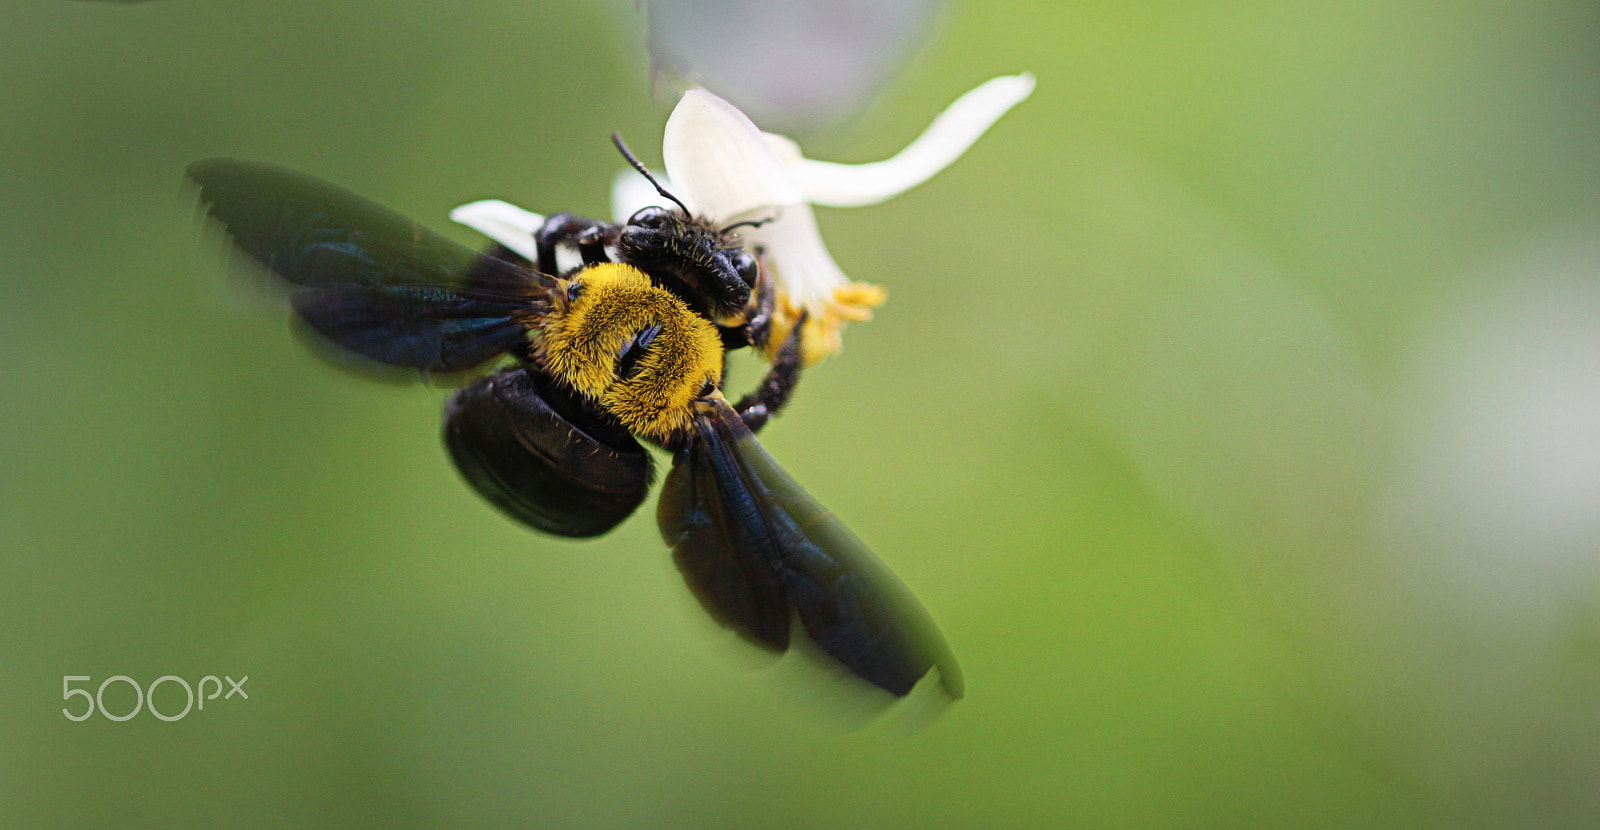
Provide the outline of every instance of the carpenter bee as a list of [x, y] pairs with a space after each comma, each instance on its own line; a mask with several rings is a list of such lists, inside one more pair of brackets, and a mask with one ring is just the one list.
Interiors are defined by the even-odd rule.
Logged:
[[[642, 505], [654, 478], [653, 461], [641, 441], [664, 448], [673, 458], [658, 503], [657, 524], [691, 590], [711, 617], [756, 645], [778, 653], [788, 649], [795, 620], [819, 649], [856, 676], [895, 695], [905, 695], [934, 667], [948, 696], [961, 697], [963, 681], [955, 661], [924, 608], [849, 530], [787, 475], [753, 436], [786, 402], [799, 376], [801, 326], [793, 327], [756, 390], [732, 404], [722, 392], [724, 350], [741, 345], [764, 346], [773, 292], [753, 257], [728, 234], [677, 210], [645, 209], [621, 226], [563, 215], [552, 217], [536, 235], [537, 262], [500, 247], [476, 254], [381, 206], [311, 176], [260, 163], [212, 158], [187, 168], [211, 216], [222, 223], [236, 248], [287, 283], [295, 317], [332, 355], [439, 376], [480, 373], [454, 393], [444, 408], [443, 443], [464, 480], [492, 505], [528, 527], [564, 538], [593, 537], [612, 529]], [[563, 273], [554, 265], [557, 246], [575, 246], [584, 262]]]

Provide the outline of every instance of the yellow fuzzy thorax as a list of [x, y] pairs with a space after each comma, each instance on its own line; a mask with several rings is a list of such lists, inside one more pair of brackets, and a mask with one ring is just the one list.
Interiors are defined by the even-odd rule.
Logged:
[[[691, 402], [720, 381], [723, 355], [721, 341], [713, 325], [669, 292], [654, 285], [645, 273], [629, 265], [602, 263], [587, 268], [559, 284], [552, 301], [552, 310], [543, 326], [539, 349], [548, 372], [616, 417], [633, 434], [660, 441], [689, 429], [692, 418]], [[637, 359], [631, 378], [618, 378], [618, 360], [644, 329], [659, 325], [659, 331]]]

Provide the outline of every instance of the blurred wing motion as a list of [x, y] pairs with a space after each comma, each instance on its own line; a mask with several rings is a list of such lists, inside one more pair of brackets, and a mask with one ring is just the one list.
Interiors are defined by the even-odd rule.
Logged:
[[719, 399], [699, 402], [693, 434], [675, 456], [658, 505], [658, 524], [688, 585], [711, 616], [752, 642], [777, 652], [788, 649], [791, 620], [796, 617], [817, 646], [858, 676], [895, 695], [906, 695], [931, 668], [938, 668], [942, 685], [951, 697], [959, 698], [963, 691], [960, 670], [928, 614], [898, 579], [836, 518], [814, 500], [777, 465], [726, 401]]
[[588, 537], [605, 533], [633, 513], [647, 495], [653, 475], [652, 459], [634, 438], [572, 402], [559, 385], [523, 368], [513, 368], [485, 377], [457, 392], [445, 407], [444, 442], [463, 477], [481, 495], [512, 518], [538, 530], [566, 537]]
[[473, 252], [396, 213], [327, 182], [280, 167], [233, 159], [209, 159], [189, 165], [187, 175], [198, 184], [210, 214], [224, 225], [236, 247], [290, 284], [303, 287], [291, 297], [295, 312], [309, 328], [328, 341], [378, 363], [436, 373], [462, 372], [505, 352], [525, 347], [525, 334], [517, 319], [537, 310], [547, 281], [521, 264]]

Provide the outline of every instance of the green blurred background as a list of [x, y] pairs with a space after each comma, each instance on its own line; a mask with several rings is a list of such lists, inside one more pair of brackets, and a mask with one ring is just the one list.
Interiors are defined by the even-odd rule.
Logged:
[[[641, 25], [629, 2], [161, 2], [133, 5], [5, 0], [0, 39], [0, 350], [0, 827], [1593, 827], [1600, 822], [1600, 9], [1593, 2], [965, 3], [945, 7], [900, 70], [856, 117], [797, 134], [813, 158], [864, 162], [893, 154], [955, 96], [993, 75], [1034, 71], [1039, 89], [939, 178], [881, 207], [818, 212], [831, 249], [850, 276], [890, 287], [878, 320], [847, 331], [845, 352], [808, 375], [792, 408], [763, 435], [772, 453], [883, 556], [938, 618], [967, 675], [968, 697], [918, 733], [842, 717], [804, 663], [764, 660], [714, 628], [685, 591], [646, 511], [604, 539], [578, 544], [543, 539], [505, 521], [459, 483], [435, 437], [443, 390], [361, 384], [315, 361], [288, 335], [282, 311], [225, 275], [217, 242], [199, 232], [183, 165], [216, 154], [272, 161], [333, 179], [471, 244], [447, 210], [480, 197], [606, 215], [617, 129], [653, 164], [671, 95], [650, 96]], [[246, 692], [175, 721], [64, 718], [61, 677], [127, 675], [144, 684], [166, 675], [248, 677]], [[124, 712], [133, 692], [113, 683], [105, 705]], [[164, 685], [157, 704], [175, 712], [182, 692]]]

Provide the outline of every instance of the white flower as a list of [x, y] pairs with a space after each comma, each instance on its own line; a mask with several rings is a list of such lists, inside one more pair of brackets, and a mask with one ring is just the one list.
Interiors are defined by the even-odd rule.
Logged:
[[[838, 351], [844, 322], [866, 320], [886, 296], [881, 286], [850, 281], [835, 263], [820, 237], [811, 204], [850, 208], [878, 203], [924, 182], [959, 158], [995, 121], [1032, 92], [1035, 82], [1031, 73], [992, 79], [957, 99], [912, 143], [889, 160], [853, 166], [804, 159], [793, 140], [760, 131], [740, 110], [704, 89], [687, 91], [666, 122], [662, 156], [668, 176], [662, 183], [696, 215], [720, 226], [743, 221], [767, 221], [737, 230], [745, 246], [762, 251], [762, 266], [771, 269], [778, 289], [770, 350], [774, 350], [804, 311], [809, 313], [803, 342], [805, 363], [812, 364]], [[529, 223], [529, 214], [502, 202], [481, 202], [459, 208], [451, 216], [520, 252], [538, 225]], [[631, 170], [615, 180], [612, 205], [620, 222], [642, 207], [663, 202], [652, 186]]]
[[[850, 281], [836, 264], [820, 237], [811, 204], [849, 208], [879, 203], [924, 182], [959, 158], [997, 119], [1032, 92], [1035, 82], [1031, 73], [992, 79], [957, 99], [912, 143], [889, 160], [853, 166], [805, 159], [793, 140], [761, 131], [738, 109], [704, 89], [686, 92], [666, 124], [662, 154], [669, 181], [662, 183], [692, 211], [718, 225], [747, 220], [771, 220], [738, 231], [746, 245], [763, 251], [763, 267], [772, 268], [778, 290], [778, 307], [772, 341], [774, 349], [803, 310], [810, 312], [804, 339], [805, 363], [813, 363], [840, 350], [840, 331], [846, 321], [866, 320], [886, 296], [882, 287]], [[619, 178], [613, 201], [618, 217], [625, 217], [641, 206], [659, 202], [659, 196], [637, 175]]]

